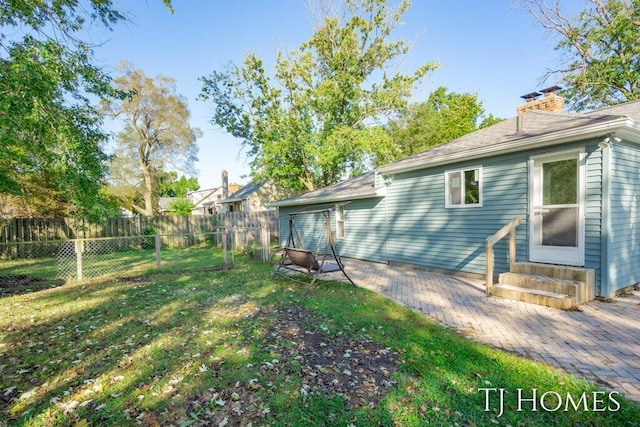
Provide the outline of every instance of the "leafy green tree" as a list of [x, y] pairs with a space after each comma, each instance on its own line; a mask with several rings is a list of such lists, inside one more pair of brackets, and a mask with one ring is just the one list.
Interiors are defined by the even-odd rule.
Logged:
[[[0, 6], [0, 24], [3, 34], [14, 33], [13, 37], [0, 36], [0, 149], [0, 192], [22, 199], [31, 215], [99, 215], [101, 201], [99, 190], [105, 178], [107, 157], [100, 147], [107, 137], [101, 130], [101, 119], [87, 98], [89, 94], [101, 96], [111, 94], [108, 77], [91, 63], [91, 49], [73, 36], [85, 26], [83, 13], [76, 2], [54, 2], [26, 1], [22, 2], [3, 2]], [[107, 1], [92, 2], [90, 15], [97, 17], [107, 28], [122, 18]]]
[[132, 95], [124, 99], [111, 99], [104, 102], [104, 111], [112, 117], [122, 119], [124, 129], [117, 134], [115, 155], [118, 160], [112, 164], [113, 188], [112, 194], [116, 195], [138, 212], [145, 215], [152, 215], [157, 208], [157, 200], [153, 197], [157, 192], [157, 173], [170, 167], [195, 174], [192, 166], [197, 159], [197, 148], [196, 141], [201, 135], [200, 130], [189, 125], [190, 115], [186, 99], [175, 93], [175, 81], [171, 78], [159, 75], [154, 79], [145, 76], [142, 70], [136, 69], [128, 62], [122, 62], [120, 66], [121, 76], [113, 80], [116, 89]]
[[13, 198], [24, 207], [23, 213], [41, 216], [58, 215], [73, 215], [93, 218], [104, 214], [110, 209], [100, 190], [107, 172], [107, 157], [101, 149], [108, 136], [101, 131], [102, 117], [92, 106], [91, 98], [117, 95], [110, 86], [110, 78], [94, 61], [92, 46], [81, 40], [82, 31], [97, 23], [110, 31], [116, 23], [125, 19], [110, 0], [93, 0], [87, 3], [76, 0], [24, 0], [0, 2], [0, 122], [0, 193]]
[[180, 198], [169, 203], [168, 207], [172, 215], [176, 215], [183, 216], [192, 214], [193, 205], [188, 199], [184, 198]]
[[214, 108], [212, 122], [244, 141], [255, 181], [269, 179], [285, 188], [309, 190], [334, 183], [346, 175], [359, 173], [394, 151], [389, 136], [378, 124], [384, 121], [385, 116], [405, 107], [414, 87], [424, 75], [438, 66], [430, 61], [410, 74], [393, 73], [393, 66], [410, 48], [404, 40], [391, 41], [391, 35], [410, 3], [403, 1], [391, 11], [384, 0], [346, 0], [345, 14], [324, 16], [314, 34], [296, 50], [286, 53], [278, 52], [274, 72], [270, 75], [264, 68], [263, 61], [254, 54], [247, 55], [242, 65], [232, 64], [227, 68], [203, 78], [202, 98], [211, 102]]
[[489, 114], [489, 115], [483, 118], [479, 126], [480, 129], [493, 125], [500, 122], [504, 120], [504, 119], [493, 116], [493, 114]]
[[560, 7], [560, 1], [555, 1], [551, 6], [543, 0], [523, 0], [524, 6], [546, 30], [561, 37], [556, 48], [562, 54], [563, 62], [562, 68], [550, 72], [547, 76], [560, 75], [565, 97], [570, 108], [578, 111], [603, 107], [640, 99], [640, 0], [587, 0], [585, 9], [575, 18], [567, 17]]
[[170, 172], [158, 173], [157, 176], [160, 197], [185, 197], [189, 191], [194, 191], [200, 188], [197, 178], [181, 176], [178, 180], [178, 174], [172, 170]]
[[446, 88], [440, 87], [431, 93], [426, 102], [413, 105], [398, 119], [391, 122], [388, 126], [394, 145], [398, 147], [398, 156], [393, 160], [415, 154], [472, 132], [479, 128], [478, 123], [482, 120], [480, 127], [496, 123], [501, 120], [492, 116], [484, 117], [484, 109], [476, 94], [448, 92]]

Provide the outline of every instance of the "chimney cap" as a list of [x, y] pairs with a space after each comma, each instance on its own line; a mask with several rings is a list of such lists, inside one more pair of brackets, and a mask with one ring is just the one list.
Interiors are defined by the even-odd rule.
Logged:
[[537, 92], [531, 92], [533, 93], [525, 94], [520, 97], [528, 101], [533, 100], [535, 100], [537, 97], [542, 95], [541, 93]]
[[555, 85], [548, 88], [540, 90], [540, 92], [545, 94], [550, 93], [557, 92], [555, 91], [561, 90], [561, 87]]

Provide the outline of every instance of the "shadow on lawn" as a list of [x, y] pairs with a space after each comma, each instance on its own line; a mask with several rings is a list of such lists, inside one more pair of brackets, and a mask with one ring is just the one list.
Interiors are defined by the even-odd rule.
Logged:
[[[5, 345], [2, 349], [3, 368], [0, 374], [5, 388], [0, 391], [0, 409], [16, 422], [31, 418], [47, 424], [59, 419], [85, 417], [98, 422], [124, 420], [139, 415], [132, 412], [131, 402], [140, 403], [142, 413], [162, 400], [162, 393], [152, 397], [148, 390], [156, 383], [170, 382], [174, 375], [189, 375], [198, 358], [188, 358], [194, 346], [201, 347], [194, 342], [199, 325], [206, 323], [206, 317], [220, 294], [203, 298], [203, 285], [195, 288], [185, 276], [156, 275], [152, 280], [116, 281], [64, 287], [47, 292], [22, 296], [13, 315], [5, 314], [2, 319]], [[138, 396], [146, 396], [149, 402], [142, 402]], [[198, 292], [198, 298], [190, 296]]]
[[[269, 266], [249, 265], [230, 271], [146, 275], [84, 285], [67, 286], [39, 293], [9, 297], [0, 312], [2, 366], [0, 370], [0, 410], [12, 424], [50, 425], [86, 422], [90, 424], [207, 425], [228, 421], [230, 425], [253, 424], [302, 425], [345, 424], [366, 425], [419, 424], [428, 421], [447, 424], [489, 424], [496, 414], [484, 411], [484, 398], [478, 394], [478, 387], [554, 389], [560, 379], [566, 389], [576, 393], [586, 386], [554, 372], [549, 374], [541, 364], [519, 363], [519, 359], [467, 341], [416, 314], [370, 292], [334, 282], [322, 282], [305, 298], [300, 297], [305, 287], [292, 285], [284, 280], [268, 281]], [[307, 366], [305, 361], [310, 347], [341, 344], [341, 363], [345, 361], [346, 345], [350, 354], [365, 354], [367, 339], [378, 352], [388, 346], [398, 352], [396, 386], [384, 392], [373, 407], [356, 406], [353, 397], [363, 388], [362, 382], [348, 385], [346, 377], [356, 377], [358, 366], [326, 378], [343, 381], [342, 388], [304, 388], [316, 369], [321, 373], [330, 357], [324, 353], [315, 359], [316, 366]], [[537, 413], [524, 419], [535, 424], [555, 423], [554, 413]], [[594, 421], [579, 413], [564, 415], [563, 421]], [[500, 421], [517, 423], [515, 411], [511, 409]], [[620, 414], [599, 414], [595, 421], [619, 419]], [[514, 395], [509, 395], [506, 405], [512, 407]], [[297, 317], [286, 316], [296, 306]], [[277, 322], [290, 322], [278, 329]], [[299, 335], [291, 335], [296, 327]]]

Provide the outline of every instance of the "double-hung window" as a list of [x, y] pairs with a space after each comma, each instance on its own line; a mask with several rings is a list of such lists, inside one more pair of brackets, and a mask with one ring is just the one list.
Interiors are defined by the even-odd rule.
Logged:
[[475, 167], [473, 168], [445, 171], [445, 208], [470, 207], [482, 207], [482, 167]]

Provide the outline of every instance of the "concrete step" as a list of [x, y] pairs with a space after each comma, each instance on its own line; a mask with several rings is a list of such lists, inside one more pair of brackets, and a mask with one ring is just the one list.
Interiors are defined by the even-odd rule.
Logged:
[[559, 309], [569, 309], [576, 305], [573, 297], [564, 294], [529, 288], [521, 287], [505, 284], [500, 284], [491, 288], [491, 295], [493, 295], [508, 299], [541, 305]]
[[580, 282], [589, 282], [592, 275], [595, 282], [595, 270], [586, 268], [569, 266], [524, 262], [511, 263], [510, 272], [515, 273], [530, 274]]
[[583, 287], [587, 285], [583, 282], [566, 279], [562, 279], [538, 275], [533, 274], [517, 273], [511, 272], [499, 274], [499, 284], [506, 284], [519, 287], [538, 290], [560, 294], [564, 294], [573, 297], [584, 292]]
[[[567, 294], [575, 298], [575, 304], [578, 305], [591, 301], [595, 298], [595, 270], [587, 268], [549, 264], [522, 262], [511, 263], [510, 273], [533, 276], [545, 277], [558, 280], [558, 284], [550, 284], [545, 280], [536, 284], [536, 279], [513, 279], [505, 277], [500, 283], [524, 287], [539, 287], [539, 289], [554, 292]], [[581, 282], [585, 285], [575, 285]]]

